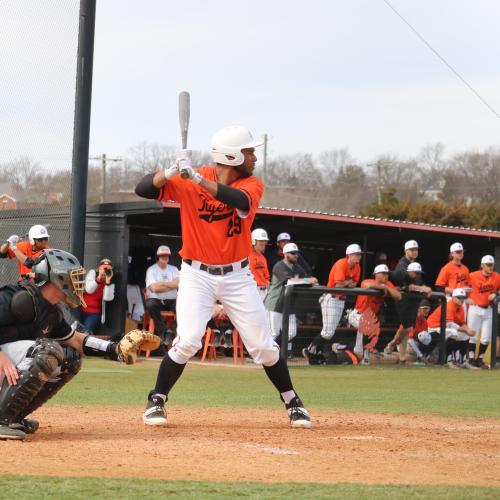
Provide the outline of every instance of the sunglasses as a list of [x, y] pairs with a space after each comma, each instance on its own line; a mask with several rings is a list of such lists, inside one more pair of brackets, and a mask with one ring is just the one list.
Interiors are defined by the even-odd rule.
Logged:
[[49, 238], [47, 237], [43, 237], [45, 238], [35, 238], [35, 241], [40, 242], [47, 242]]
[[299, 252], [297, 251], [294, 251], [290, 252], [286, 252], [292, 255], [298, 256], [299, 254]]

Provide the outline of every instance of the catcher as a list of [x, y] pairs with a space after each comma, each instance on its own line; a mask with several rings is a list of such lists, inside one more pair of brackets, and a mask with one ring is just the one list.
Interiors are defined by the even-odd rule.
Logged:
[[380, 333], [380, 323], [377, 316], [384, 301], [387, 296], [396, 301], [401, 300], [402, 296], [398, 289], [388, 280], [389, 276], [389, 270], [386, 264], [376, 265], [373, 274], [373, 279], [366, 279], [361, 282], [361, 288], [369, 288], [384, 291], [384, 296], [376, 296], [358, 295], [356, 302], [355, 307], [349, 314], [348, 318], [351, 325], [358, 330], [354, 352], [358, 356], [363, 358], [361, 364], [369, 364], [370, 354], [375, 352], [375, 347], [378, 341]]
[[159, 346], [160, 339], [147, 332], [131, 331], [119, 343], [107, 341], [79, 332], [65, 321], [58, 304], [65, 303], [72, 307], [83, 305], [84, 279], [85, 270], [73, 255], [61, 250], [51, 249], [43, 252], [32, 267], [34, 281], [24, 280], [15, 285], [8, 285], [0, 288], [0, 439], [10, 439], [21, 440], [38, 429], [38, 421], [25, 418], [46, 402], [77, 374], [81, 366], [81, 355], [98, 356], [130, 364], [135, 361], [138, 350], [151, 350]]

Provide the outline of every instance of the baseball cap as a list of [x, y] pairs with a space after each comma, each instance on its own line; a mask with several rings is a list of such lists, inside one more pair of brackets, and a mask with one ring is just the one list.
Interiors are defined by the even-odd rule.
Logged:
[[291, 240], [291, 237], [289, 233], [287, 233], [283, 232], [283, 233], [278, 234], [277, 239], [276, 241], [278, 242], [284, 240]]
[[376, 266], [373, 272], [373, 274], [384, 273], [389, 273], [389, 269], [387, 265], [383, 264], [381, 264]]
[[421, 267], [420, 263], [416, 262], [413, 262], [409, 264], [407, 270], [409, 272], [414, 272], [423, 273], [422, 267]]
[[462, 288], [455, 288], [452, 293], [452, 297], [457, 297], [463, 299], [467, 298], [466, 297], [466, 293], [464, 289]]
[[493, 256], [489, 255], [484, 255], [481, 260], [481, 264], [495, 264], [495, 260]]
[[111, 260], [108, 258], [103, 258], [103, 259], [99, 261], [99, 266], [111, 266], [113, 265]]
[[358, 253], [362, 253], [362, 251], [361, 247], [357, 244], [350, 244], [346, 249], [346, 255], [354, 254]]
[[410, 240], [405, 243], [404, 248], [405, 250], [417, 248], [418, 250], [419, 246], [416, 240]]
[[464, 250], [463, 245], [460, 243], [459, 242], [452, 244], [450, 247], [450, 253], [457, 252], [463, 252]]
[[159, 256], [171, 255], [171, 252], [169, 247], [165, 245], [160, 245], [157, 250], [156, 255]]
[[298, 246], [294, 243], [288, 243], [283, 247], [283, 251], [284, 255], [286, 253], [299, 252]]

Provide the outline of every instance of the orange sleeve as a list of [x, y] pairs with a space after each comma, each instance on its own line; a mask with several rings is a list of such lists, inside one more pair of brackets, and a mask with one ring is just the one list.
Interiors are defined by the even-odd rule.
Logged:
[[347, 272], [347, 261], [344, 259], [340, 260], [342, 261], [338, 261], [334, 267], [333, 278], [333, 286], [337, 283], [345, 281], [347, 279], [346, 274], [347, 276], [346, 270]]
[[447, 286], [449, 277], [448, 276], [448, 266], [446, 265], [442, 267], [436, 280], [435, 285], [440, 286]]

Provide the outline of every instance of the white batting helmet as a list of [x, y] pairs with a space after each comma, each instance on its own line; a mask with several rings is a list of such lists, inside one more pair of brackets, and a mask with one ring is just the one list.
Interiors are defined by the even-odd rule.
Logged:
[[223, 128], [214, 134], [211, 143], [211, 150], [212, 158], [216, 163], [231, 166], [238, 166], [242, 164], [244, 160], [242, 149], [254, 148], [262, 145], [263, 141], [255, 141], [249, 130], [241, 126], [236, 125]]
[[45, 238], [49, 238], [50, 236], [45, 226], [41, 225], [34, 225], [29, 229], [28, 236], [30, 244], [33, 245], [35, 244], [35, 239]]
[[266, 231], [261, 228], [257, 228], [252, 231], [251, 235], [252, 241], [252, 245], [256, 245], [256, 241], [269, 241], [268, 235]]

